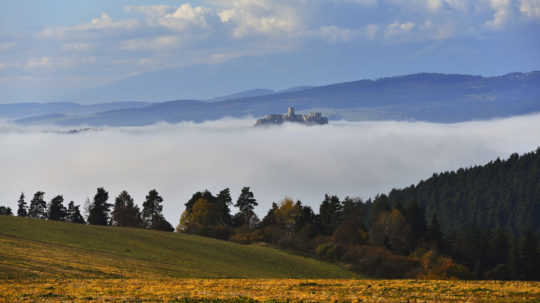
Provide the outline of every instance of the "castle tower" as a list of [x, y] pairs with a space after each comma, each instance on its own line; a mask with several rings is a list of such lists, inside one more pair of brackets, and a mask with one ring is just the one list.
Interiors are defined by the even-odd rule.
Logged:
[[295, 116], [295, 111], [294, 107], [290, 106], [292, 107], [288, 107], [288, 116], [291, 117]]

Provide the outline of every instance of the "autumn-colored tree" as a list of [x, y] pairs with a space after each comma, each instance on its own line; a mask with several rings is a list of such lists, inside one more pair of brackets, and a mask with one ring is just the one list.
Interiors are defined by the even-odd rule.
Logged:
[[401, 254], [405, 254], [409, 252], [411, 247], [409, 246], [410, 242], [409, 238], [411, 233], [411, 229], [404, 217], [397, 209], [394, 209], [390, 212], [382, 212], [372, 226], [370, 232], [370, 238], [373, 243], [377, 245], [381, 245], [393, 251]]

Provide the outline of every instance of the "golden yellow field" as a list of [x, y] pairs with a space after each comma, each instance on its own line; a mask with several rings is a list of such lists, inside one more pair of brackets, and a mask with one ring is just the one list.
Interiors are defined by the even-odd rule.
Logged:
[[[117, 280], [99, 279], [79, 280], [17, 281], [0, 281], [0, 302], [253, 302], [248, 299], [264, 302], [270, 301], [281, 302], [389, 302], [540, 302], [540, 282], [449, 281], [383, 280], [306, 280], [284, 279], [186, 279], [147, 280], [135, 279]], [[203, 300], [184, 300], [187, 298]]]

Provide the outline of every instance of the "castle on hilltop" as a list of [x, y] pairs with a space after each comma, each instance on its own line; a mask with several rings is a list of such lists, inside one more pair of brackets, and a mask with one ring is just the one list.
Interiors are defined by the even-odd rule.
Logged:
[[274, 114], [266, 115], [264, 118], [257, 120], [255, 126], [276, 125], [282, 124], [286, 122], [290, 122], [301, 123], [307, 125], [321, 125], [328, 124], [328, 118], [323, 116], [320, 112], [313, 112], [308, 114], [300, 115], [295, 114], [295, 110], [294, 107], [289, 107], [287, 114]]

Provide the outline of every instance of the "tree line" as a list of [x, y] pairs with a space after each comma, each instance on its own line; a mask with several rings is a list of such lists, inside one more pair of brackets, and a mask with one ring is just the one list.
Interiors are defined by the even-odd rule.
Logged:
[[[215, 195], [207, 190], [194, 193], [186, 203], [176, 231], [244, 243], [264, 242], [280, 248], [295, 251], [344, 264], [351, 269], [372, 276], [390, 278], [400, 277], [540, 280], [540, 255], [538, 251], [538, 233], [540, 229], [540, 150], [520, 156], [515, 154], [506, 160], [498, 159], [485, 165], [439, 174], [404, 189], [394, 189], [388, 195], [382, 194], [366, 201], [356, 198], [325, 195], [317, 210], [299, 201], [286, 198], [271, 207], [261, 220], [255, 212], [258, 202], [250, 187], [244, 187], [234, 202], [228, 187]], [[89, 207], [86, 220], [89, 224], [136, 227], [172, 231], [173, 227], [162, 217], [162, 198], [154, 189], [147, 195], [141, 211], [127, 192], [122, 192], [116, 199], [114, 205], [108, 203], [108, 193], [100, 187]], [[65, 209], [62, 196], [55, 197], [48, 204], [43, 201], [43, 192], [37, 192], [26, 210], [23, 194], [19, 200], [18, 216], [84, 223], [78, 207], [71, 202]], [[0, 214], [12, 213], [9, 208], [0, 208]], [[233, 213], [233, 206], [239, 211]]]
[[[438, 174], [416, 185], [400, 190], [394, 189], [388, 195], [382, 194], [366, 201], [356, 198], [347, 197], [342, 200], [334, 195], [326, 195], [316, 212], [309, 206], [289, 198], [273, 204], [261, 221], [253, 211], [258, 203], [249, 187], [245, 187], [234, 205], [228, 188], [215, 195], [208, 191], [196, 192], [185, 205], [177, 231], [246, 243], [265, 242], [284, 249], [291, 250], [346, 264], [352, 269], [365, 274], [382, 277], [411, 277], [540, 280], [540, 255], [538, 251], [538, 234], [540, 223], [540, 150], [520, 156], [515, 154], [505, 161], [498, 159], [485, 165]], [[231, 205], [240, 209], [235, 215], [230, 212]]]
[[[86, 219], [81, 212], [80, 206], [71, 201], [65, 207], [63, 195], [58, 195], [53, 198], [47, 203], [45, 200], [45, 193], [41, 191], [36, 192], [31, 200], [27, 203], [24, 193], [21, 194], [17, 203], [18, 208], [16, 215], [20, 217], [24, 217], [47, 220], [68, 222], [72, 223], [108, 226], [129, 227], [151, 229], [165, 231], [174, 231], [173, 227], [164, 217], [162, 212], [163, 208], [163, 199], [156, 190], [150, 190], [142, 206], [142, 210], [135, 204], [134, 200], [127, 191], [122, 191], [115, 199], [114, 204], [109, 203], [109, 193], [103, 188], [98, 188], [92, 201], [88, 201], [86, 207]], [[13, 215], [11, 208], [0, 205], [0, 215]]]

